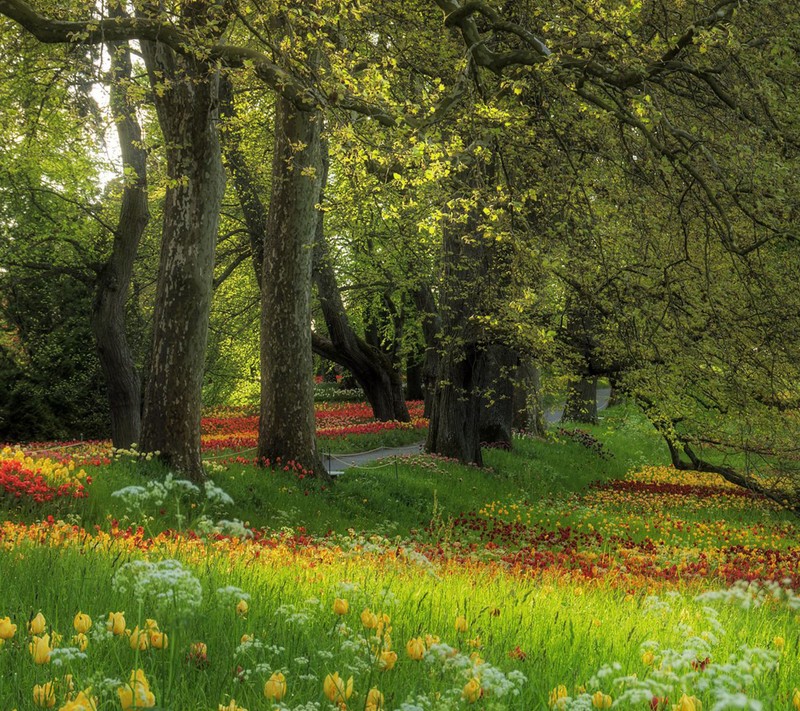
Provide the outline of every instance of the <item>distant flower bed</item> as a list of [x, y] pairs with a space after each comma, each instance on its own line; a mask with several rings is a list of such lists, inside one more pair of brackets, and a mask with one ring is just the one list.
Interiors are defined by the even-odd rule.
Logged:
[[48, 458], [33, 459], [18, 448], [5, 447], [0, 452], [0, 499], [7, 498], [13, 501], [41, 503], [58, 498], [82, 498], [87, 496], [85, 485], [91, 483], [91, 479], [81, 470], [76, 471], [74, 463], [65, 464]]

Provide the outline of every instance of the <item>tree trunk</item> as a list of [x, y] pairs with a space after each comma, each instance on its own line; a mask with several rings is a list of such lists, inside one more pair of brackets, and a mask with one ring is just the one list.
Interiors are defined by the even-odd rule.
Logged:
[[514, 418], [513, 425], [515, 429], [526, 432], [531, 435], [542, 438], [546, 432], [546, 424], [543, 409], [540, 398], [540, 375], [539, 370], [532, 362], [528, 361], [520, 364], [517, 371], [517, 381], [514, 390]]
[[561, 423], [572, 422], [591, 424], [597, 424], [597, 376], [583, 376], [571, 384], [568, 390], [565, 407], [561, 419]]
[[422, 384], [424, 396], [424, 417], [430, 419], [436, 387], [439, 365], [439, 340], [441, 333], [441, 320], [432, 291], [428, 286], [423, 284], [416, 287], [412, 294], [416, 308], [420, 316], [425, 344], [425, 354], [422, 369]]
[[416, 349], [407, 356], [406, 369], [406, 396], [408, 400], [424, 400], [424, 395], [423, 382], [424, 360], [419, 351]]
[[225, 180], [216, 125], [218, 118], [217, 84], [208, 65], [193, 58], [178, 55], [159, 43], [141, 42], [167, 151], [168, 184], [165, 201], [162, 243], [154, 314], [152, 354], [145, 396], [142, 444], [143, 451], [159, 451], [162, 460], [197, 481], [204, 477], [200, 449], [201, 394], [211, 298], [216, 237]]
[[316, 206], [319, 201], [323, 170], [320, 135], [322, 120], [321, 113], [301, 111], [283, 97], [276, 97], [275, 136], [272, 169], [272, 187], [264, 252], [261, 316], [261, 411], [258, 452], [259, 458], [293, 460], [300, 466], [322, 477], [326, 476], [316, 445], [311, 320], [312, 254], [319, 216]]
[[91, 316], [91, 324], [99, 359], [105, 376], [110, 407], [112, 441], [115, 448], [129, 448], [131, 444], [139, 442], [141, 431], [141, 382], [127, 338], [125, 324], [125, 308], [138, 246], [149, 219], [147, 195], [146, 164], [147, 154], [142, 142], [142, 134], [134, 106], [129, 101], [124, 83], [131, 78], [131, 61], [127, 42], [108, 43], [112, 61], [112, 78], [110, 88], [110, 107], [117, 126], [126, 183], [123, 191], [121, 208], [110, 257], [99, 272]]
[[512, 445], [513, 403], [514, 381], [512, 376], [517, 369], [518, 357], [514, 351], [502, 344], [492, 344], [486, 347], [486, 363], [484, 371], [484, 381], [482, 387], [482, 404], [480, 416], [480, 428], [479, 437], [482, 444], [492, 445], [509, 450]]
[[[315, 352], [346, 367], [354, 376], [372, 407], [374, 418], [383, 421], [397, 420], [404, 422], [410, 421], [401, 376], [387, 353], [358, 336], [352, 328], [341, 297], [324, 234], [324, 221], [320, 213], [315, 239], [313, 277], [329, 336], [327, 340], [315, 332], [312, 343]], [[327, 168], [322, 173], [327, 176]], [[327, 164], [324, 155], [323, 162]]]

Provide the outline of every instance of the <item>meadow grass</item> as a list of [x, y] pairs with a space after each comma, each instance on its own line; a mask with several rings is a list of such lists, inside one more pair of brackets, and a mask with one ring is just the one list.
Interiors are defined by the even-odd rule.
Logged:
[[[77, 690], [90, 688], [98, 709], [124, 709], [120, 693], [134, 670], [142, 668], [147, 685], [133, 683], [144, 707], [176, 710], [217, 709], [365, 710], [528, 709], [604, 707], [607, 694], [616, 708], [692, 711], [733, 708], [790, 709], [799, 705], [800, 600], [788, 589], [800, 579], [800, 543], [792, 518], [757, 498], [745, 497], [712, 476], [670, 471], [662, 442], [634, 410], [616, 407], [596, 426], [558, 432], [548, 440], [516, 439], [512, 451], [486, 450], [484, 469], [420, 455], [368, 471], [350, 470], [332, 487], [279, 470], [232, 463], [212, 478], [234, 501], [172, 483], [159, 463], [124, 460], [86, 470], [93, 478], [86, 498], [8, 506], [0, 532], [0, 639], [0, 710], [37, 708], [33, 687], [54, 681], [53, 708], [78, 711]], [[26, 625], [41, 611], [47, 633], [63, 636], [49, 662], [35, 664]], [[147, 487], [150, 481], [168, 482], [165, 494], [123, 498], [112, 494], [125, 486]], [[168, 637], [167, 649], [134, 649], [132, 643], [151, 640], [150, 619]], [[330, 699], [332, 673], [354, 680], [351, 697]], [[93, 618], [83, 653], [73, 625], [78, 611]], [[127, 634], [114, 635], [105, 627], [110, 612], [124, 612]], [[72, 702], [63, 675], [72, 674]], [[734, 585], [739, 576], [755, 582]]]

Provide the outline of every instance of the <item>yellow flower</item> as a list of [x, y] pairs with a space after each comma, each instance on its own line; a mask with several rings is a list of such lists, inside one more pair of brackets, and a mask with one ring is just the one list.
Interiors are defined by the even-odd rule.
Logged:
[[440, 638], [434, 635], [426, 634], [425, 639], [425, 646], [428, 648], [435, 644], [440, 644]]
[[156, 630], [154, 631], [150, 631], [150, 636], [149, 638], [150, 646], [154, 649], [162, 650], [167, 648], [168, 644], [168, 637], [166, 633]]
[[85, 651], [88, 646], [89, 641], [87, 636], [83, 633], [79, 633], [73, 637], [73, 643], [78, 647], [80, 651]]
[[470, 703], [474, 703], [480, 699], [482, 692], [480, 681], [476, 677], [472, 677], [463, 688], [462, 693], [462, 698]]
[[468, 628], [468, 624], [466, 618], [463, 616], [457, 616], [455, 622], [455, 628], [458, 633], [465, 633]]
[[287, 684], [284, 675], [280, 672], [274, 672], [264, 685], [264, 694], [266, 698], [270, 700], [281, 701], [287, 693]]
[[336, 671], [333, 675], [328, 674], [323, 683], [323, 690], [326, 696], [330, 701], [342, 705], [349, 699], [352, 694], [353, 688], [353, 676], [349, 678], [346, 684], [342, 678], [341, 679]]
[[52, 651], [50, 645], [50, 635], [46, 634], [44, 636], [38, 636], [34, 635], [31, 642], [29, 644], [29, 650], [36, 664], [43, 664], [50, 661], [50, 652]]
[[149, 638], [148, 630], [139, 628], [137, 625], [133, 631], [129, 632], [129, 643], [132, 650], [145, 651], [149, 646], [150, 639]]
[[346, 615], [349, 611], [349, 605], [348, 601], [344, 599], [336, 598], [333, 605], [333, 611], [338, 615]]
[[124, 612], [110, 612], [107, 623], [107, 629], [114, 635], [118, 636], [124, 634], [126, 630], [126, 623], [124, 615]]
[[406, 648], [408, 656], [413, 660], [419, 661], [423, 658], [425, 651], [425, 646], [423, 640], [418, 637], [417, 638], [413, 638], [407, 642]]
[[40, 635], [44, 633], [46, 626], [46, 621], [44, 617], [40, 611], [28, 624], [28, 628], [29, 632], [33, 635]]
[[80, 634], [84, 634], [92, 627], [92, 621], [90, 616], [79, 611], [74, 618], [73, 625], [76, 632]]
[[151, 708], [155, 706], [155, 698], [150, 689], [149, 684], [142, 669], [138, 669], [131, 672], [129, 683], [117, 689], [123, 711], [129, 711], [130, 709]]
[[702, 711], [702, 703], [695, 697], [690, 697], [685, 694], [683, 694], [679, 700], [677, 705], [672, 706], [673, 711]]
[[247, 615], [249, 608], [247, 601], [242, 599], [236, 604], [236, 612], [239, 616], [244, 617]]
[[648, 650], [642, 654], [642, 661], [644, 665], [649, 666], [653, 664], [655, 657], [652, 651]]
[[785, 646], [785, 639], [781, 636], [775, 636], [773, 639], [773, 643], [775, 647], [779, 650], [783, 650]]
[[52, 708], [55, 704], [56, 699], [55, 694], [55, 690], [53, 682], [48, 682], [42, 685], [35, 685], [33, 688], [33, 701], [36, 706], [46, 708]]
[[800, 711], [800, 689], [795, 688], [793, 692], [793, 696], [792, 701], [793, 706], [796, 711]]
[[11, 623], [10, 617], [5, 617], [0, 619], [0, 640], [8, 640], [12, 638], [15, 634], [17, 629], [16, 625]]
[[219, 704], [218, 711], [247, 711], [247, 709], [243, 707], [237, 706], [235, 699], [231, 699], [228, 705]]
[[191, 644], [190, 649], [190, 654], [196, 657], [205, 657], [207, 654], [207, 645], [203, 642], [196, 642]]
[[397, 653], [390, 650], [381, 652], [379, 659], [379, 666], [384, 671], [388, 671], [393, 669], [397, 661], [398, 657]]
[[95, 697], [91, 696], [91, 689], [88, 688], [79, 692], [78, 693], [75, 699], [69, 701], [58, 709], [60, 711], [97, 711], [97, 702]]
[[159, 626], [157, 621], [153, 619], [147, 618], [145, 622], [145, 626], [147, 630], [151, 632], [154, 631], [159, 631]]
[[253, 641], [254, 637], [251, 635], [246, 633], [242, 635], [240, 639], [240, 643], [244, 644], [245, 642], [249, 642]]
[[548, 703], [551, 708], [554, 708], [563, 706], [562, 700], [568, 698], [568, 693], [565, 685], [559, 685], [552, 690], [549, 695]]
[[609, 709], [612, 704], [612, 697], [609, 695], [603, 694], [602, 691], [597, 691], [592, 697], [592, 704], [594, 708], [601, 709]]
[[369, 608], [365, 608], [362, 612], [360, 618], [363, 626], [368, 629], [377, 629], [379, 621], [377, 615], [369, 610]]
[[376, 688], [371, 688], [368, 693], [366, 700], [365, 711], [381, 711], [384, 707], [384, 695]]

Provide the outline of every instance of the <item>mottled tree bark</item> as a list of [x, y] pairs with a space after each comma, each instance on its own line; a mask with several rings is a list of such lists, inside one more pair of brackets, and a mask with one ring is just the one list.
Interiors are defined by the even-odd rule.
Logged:
[[322, 117], [319, 112], [301, 111], [282, 96], [276, 99], [275, 136], [272, 170], [272, 187], [264, 252], [261, 311], [261, 411], [258, 452], [260, 458], [291, 460], [321, 476], [327, 476], [317, 449], [315, 430], [313, 367], [311, 336], [311, 301], [312, 255], [319, 214], [317, 207], [322, 182], [323, 168], [320, 136]]
[[591, 424], [597, 424], [597, 376], [582, 376], [577, 381], [570, 383], [567, 394], [565, 406], [561, 419], [561, 423], [573, 422]]
[[538, 437], [544, 436], [546, 432], [546, 425], [540, 395], [540, 375], [539, 370], [530, 360], [520, 364], [517, 371], [517, 379], [514, 391], [514, 414], [513, 427], [519, 430]]
[[479, 436], [481, 443], [488, 444], [510, 449], [512, 444], [514, 377], [517, 368], [518, 356], [513, 350], [502, 344], [491, 344], [486, 347], [486, 363], [482, 388], [482, 401]]
[[208, 64], [173, 52], [161, 43], [141, 42], [160, 123], [166, 145], [168, 184], [165, 200], [162, 241], [153, 324], [153, 343], [145, 397], [142, 442], [143, 451], [159, 451], [162, 459], [189, 477], [201, 480], [204, 476], [200, 451], [201, 395], [212, 288], [215, 246], [225, 180], [216, 125], [218, 118], [217, 81]]
[[142, 143], [142, 134], [134, 106], [129, 101], [125, 84], [131, 77], [130, 52], [127, 43], [117, 42], [108, 44], [112, 59], [110, 94], [110, 107], [115, 120], [120, 144], [125, 180], [118, 223], [115, 230], [111, 255], [99, 271], [91, 315], [91, 324], [99, 359], [105, 376], [110, 407], [112, 442], [116, 448], [127, 448], [141, 439], [141, 382], [127, 338], [125, 312], [135, 258], [142, 235], [149, 221], [146, 172], [147, 153]]

